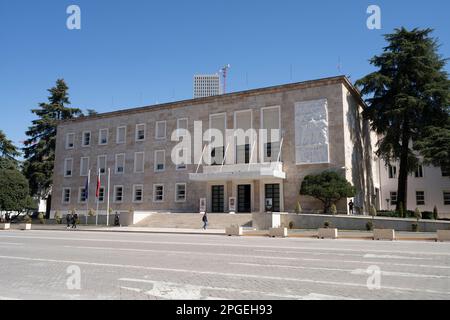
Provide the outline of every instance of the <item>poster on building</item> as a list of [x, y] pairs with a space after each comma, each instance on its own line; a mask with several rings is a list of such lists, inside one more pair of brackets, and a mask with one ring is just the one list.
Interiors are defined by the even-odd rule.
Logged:
[[200, 210], [199, 210], [202, 214], [206, 212], [206, 198], [200, 198], [199, 206]]

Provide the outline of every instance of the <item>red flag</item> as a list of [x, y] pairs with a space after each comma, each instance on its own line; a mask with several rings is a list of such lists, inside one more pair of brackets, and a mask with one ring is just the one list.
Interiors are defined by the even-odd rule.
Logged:
[[99, 198], [100, 186], [101, 182], [100, 181], [100, 175], [98, 175], [97, 181], [96, 196], [97, 200]]

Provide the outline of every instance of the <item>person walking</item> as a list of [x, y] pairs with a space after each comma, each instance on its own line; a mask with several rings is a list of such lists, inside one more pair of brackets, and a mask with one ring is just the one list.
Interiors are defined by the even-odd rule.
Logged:
[[72, 220], [72, 228], [75, 229], [78, 227], [76, 225], [78, 220], [78, 215], [76, 212], [74, 215], [73, 213]]
[[66, 216], [67, 228], [67, 229], [71, 229], [70, 228], [72, 221], [72, 213], [69, 212]]
[[203, 229], [204, 230], [206, 230], [207, 229], [208, 221], [207, 213], [205, 212], [202, 218], [203, 224], [204, 222]]
[[348, 203], [350, 214], [353, 215], [354, 209], [354, 204], [352, 200], [351, 199], [349, 203]]

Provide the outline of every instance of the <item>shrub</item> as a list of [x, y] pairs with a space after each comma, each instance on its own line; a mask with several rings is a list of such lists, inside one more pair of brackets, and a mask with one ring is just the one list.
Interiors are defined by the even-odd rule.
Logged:
[[329, 228], [331, 225], [332, 224], [328, 221], [325, 221], [324, 224], [324, 228]]
[[23, 223], [30, 224], [32, 222], [32, 218], [27, 214], [26, 214], [23, 220], [25, 222]]
[[39, 213], [38, 216], [38, 217], [40, 224], [45, 224], [45, 219], [43, 213]]
[[300, 202], [298, 201], [296, 205], [295, 212], [296, 214], [300, 214], [302, 212], [302, 208]]
[[419, 227], [418, 223], [413, 223], [412, 226], [412, 231], [414, 232], [418, 232], [419, 231]]
[[294, 223], [295, 222], [291, 221], [289, 223], [289, 229], [294, 229]]
[[437, 206], [434, 206], [433, 213], [433, 218], [434, 220], [438, 220], [439, 216]]
[[434, 218], [434, 213], [429, 211], [426, 211], [422, 212], [422, 219], [431, 220], [435, 219]]
[[375, 207], [372, 205], [371, 204], [369, 211], [370, 215], [374, 218], [376, 215], [377, 217], [377, 212]]
[[56, 211], [55, 214], [55, 220], [56, 224], [61, 224], [62, 222], [61, 216], [60, 215], [58, 211]]
[[372, 231], [373, 229], [373, 223], [372, 221], [368, 221], [366, 224], [366, 230], [368, 231]]
[[335, 204], [332, 204], [330, 208], [330, 212], [332, 215], [336, 215], [337, 213], [337, 209]]
[[415, 213], [415, 217], [417, 220], [418, 221], [422, 218], [422, 214], [420, 210], [418, 209], [420, 208], [416, 208]]

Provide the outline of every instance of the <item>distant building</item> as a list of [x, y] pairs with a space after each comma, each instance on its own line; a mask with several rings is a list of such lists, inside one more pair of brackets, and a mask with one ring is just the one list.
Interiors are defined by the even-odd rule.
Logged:
[[219, 95], [222, 93], [220, 87], [220, 74], [216, 74], [212, 75], [194, 75], [194, 99], [207, 97]]
[[[407, 194], [407, 209], [414, 211], [417, 207], [421, 211], [433, 211], [435, 205], [442, 219], [449, 217], [450, 209], [450, 168], [442, 168], [431, 166], [426, 166], [419, 164], [414, 172], [408, 177]], [[388, 210], [396, 210], [398, 191], [397, 190], [398, 186], [399, 164], [393, 163], [386, 165], [384, 161], [379, 160], [379, 170], [381, 185], [381, 192], [380, 196], [381, 202], [381, 209]]]

